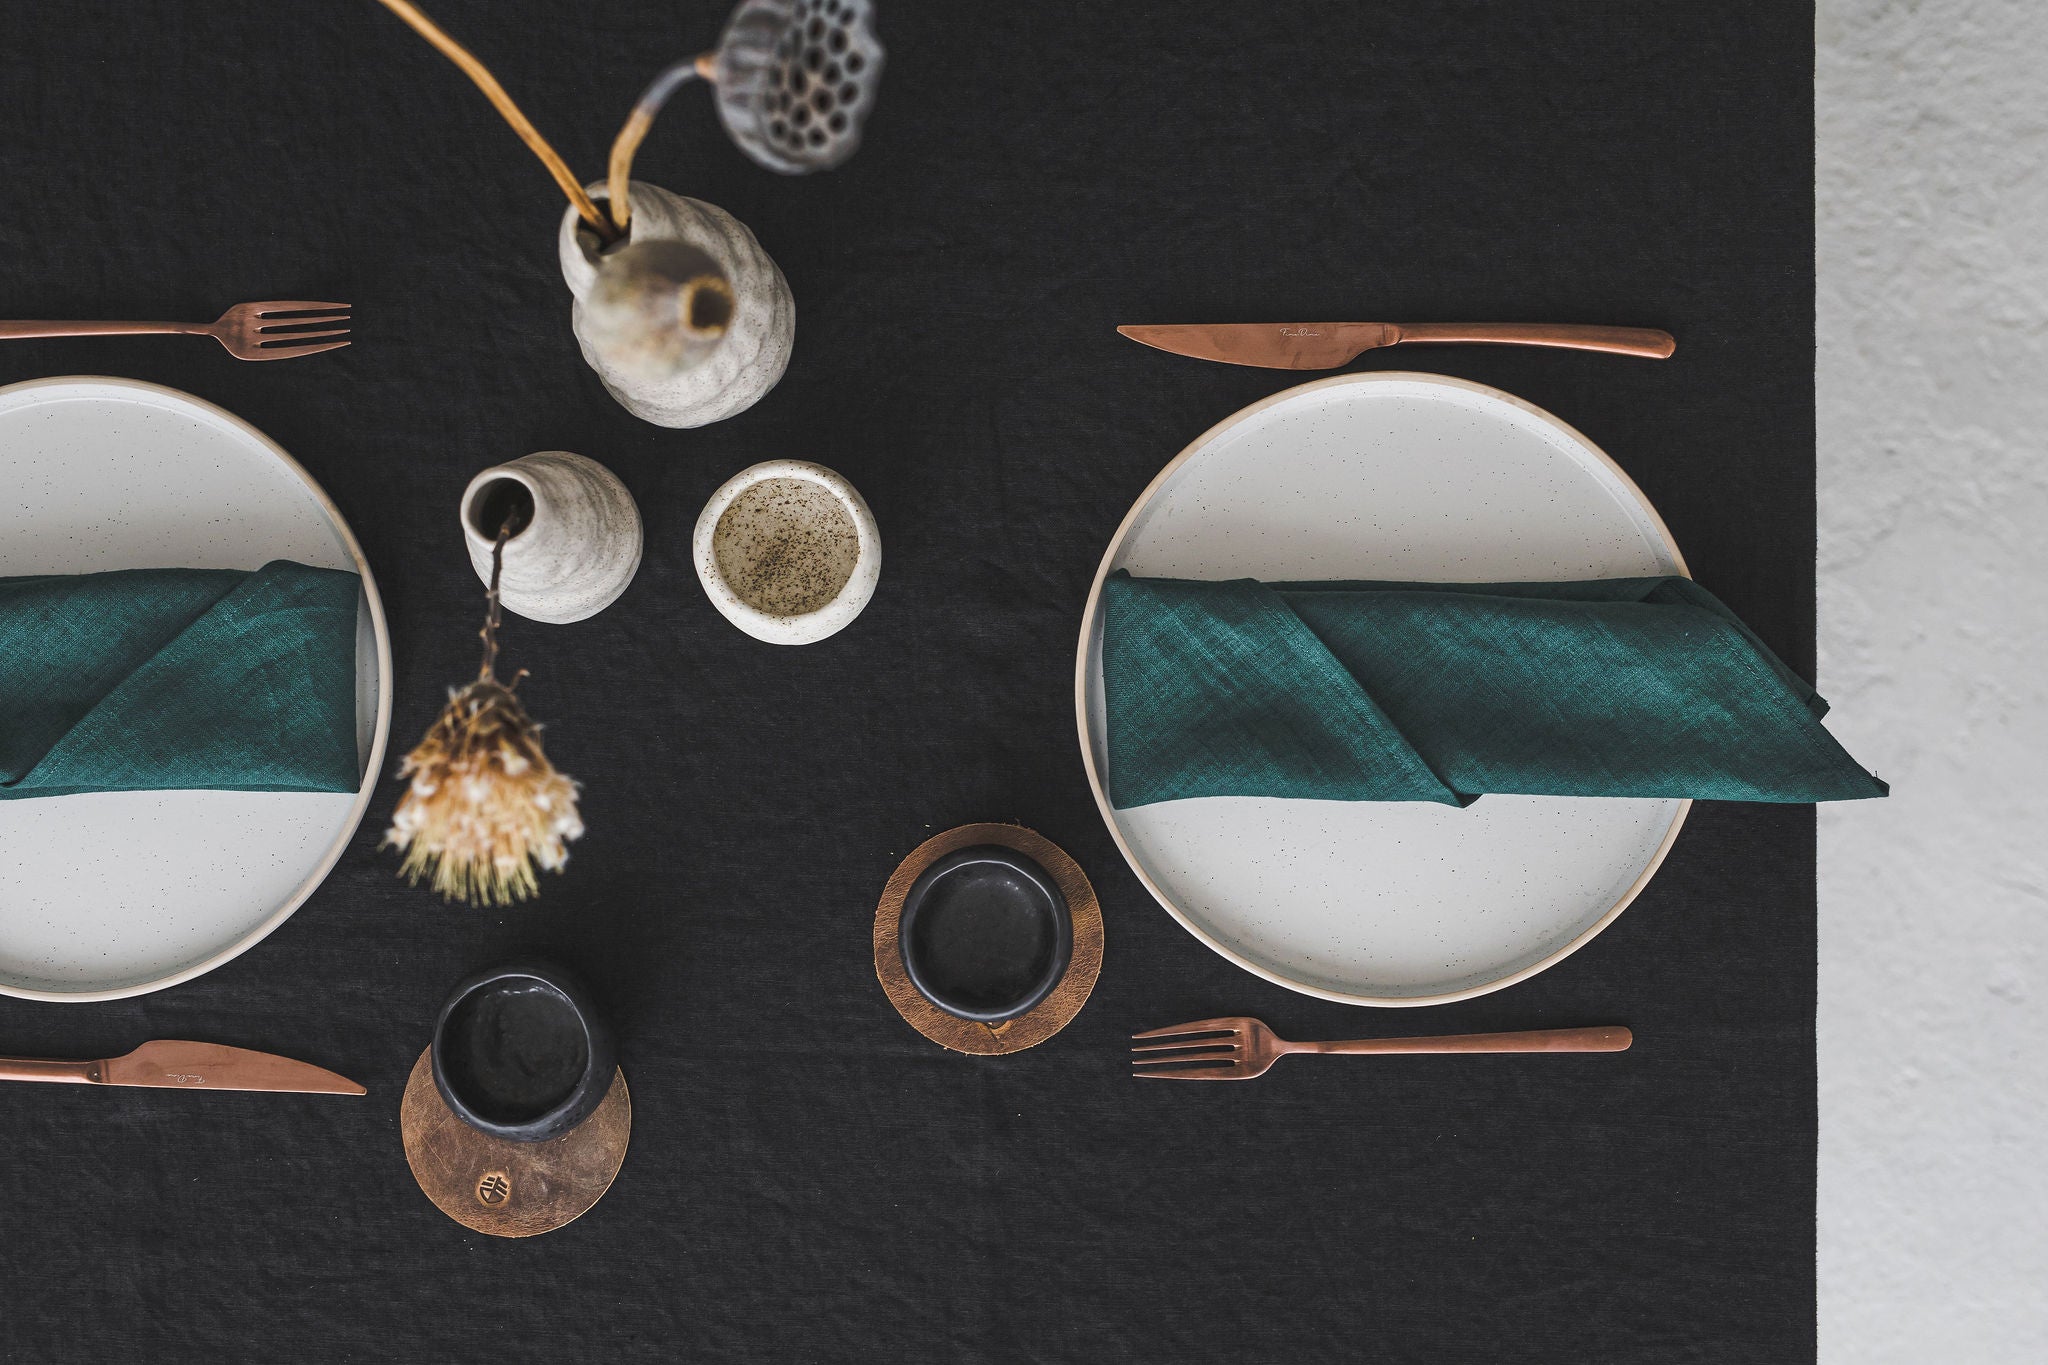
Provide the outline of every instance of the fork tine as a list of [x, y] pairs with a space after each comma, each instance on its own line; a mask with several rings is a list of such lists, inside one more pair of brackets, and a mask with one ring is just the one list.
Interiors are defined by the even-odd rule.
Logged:
[[264, 338], [256, 344], [265, 348], [273, 348], [304, 340], [349, 334], [348, 327], [323, 331], [308, 331], [288, 332], [259, 329], [257, 335]]
[[1161, 1028], [1133, 1034], [1132, 1039], [1156, 1038], [1189, 1033], [1220, 1032], [1235, 1034], [1238, 1030], [1238, 1021], [1231, 1017], [1221, 1017]]
[[1226, 1066], [1188, 1066], [1174, 1067], [1158, 1066], [1134, 1069], [1133, 1076], [1139, 1078], [1198, 1080], [1229, 1080], [1246, 1078], [1235, 1064]]
[[[1204, 1037], [1185, 1041], [1172, 1039], [1140, 1045], [1134, 1045], [1130, 1050], [1135, 1054], [1178, 1050], [1190, 1052], [1200, 1050], [1215, 1053], [1229, 1053], [1238, 1051], [1239, 1043], [1229, 1038], [1208, 1038]], [[1142, 1060], [1178, 1060], [1178, 1058], [1151, 1058]]]
[[272, 360], [298, 357], [347, 346], [353, 343], [343, 340], [322, 342], [310, 345], [270, 347], [260, 347], [240, 354], [240, 358], [251, 360]]
[[349, 311], [352, 305], [346, 303], [308, 301], [266, 301], [255, 306], [254, 311], [258, 317], [267, 317], [274, 313], [298, 311], [302, 312], [321, 311]]
[[345, 313], [324, 314], [258, 320], [253, 327], [257, 333], [266, 335], [284, 333], [289, 329], [315, 326], [333, 323], [348, 323], [352, 315]]

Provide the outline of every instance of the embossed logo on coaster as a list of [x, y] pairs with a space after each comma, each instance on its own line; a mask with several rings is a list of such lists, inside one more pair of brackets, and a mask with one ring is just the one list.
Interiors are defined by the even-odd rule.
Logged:
[[512, 1188], [510, 1178], [505, 1172], [493, 1170], [485, 1173], [479, 1180], [475, 1189], [475, 1196], [481, 1204], [490, 1207], [503, 1206], [509, 1199]]

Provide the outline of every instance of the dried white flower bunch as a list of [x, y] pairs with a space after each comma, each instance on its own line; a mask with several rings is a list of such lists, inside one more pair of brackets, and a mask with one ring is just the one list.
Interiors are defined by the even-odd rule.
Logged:
[[539, 727], [530, 718], [512, 690], [487, 676], [451, 692], [450, 703], [398, 772], [411, 781], [396, 809], [385, 843], [406, 852], [401, 872], [415, 883], [426, 877], [444, 898], [501, 906], [537, 893], [536, 870], [561, 871], [568, 860], [567, 845], [585, 832], [577, 808], [577, 784], [553, 768], [542, 750]]
[[410, 782], [395, 811], [383, 843], [405, 853], [400, 872], [415, 884], [425, 877], [445, 899], [503, 906], [538, 893], [536, 870], [561, 872], [568, 859], [567, 845], [585, 832], [577, 807], [578, 784], [555, 769], [544, 754], [539, 725], [529, 717], [513, 690], [524, 671], [506, 685], [494, 673], [500, 617], [499, 580], [504, 542], [518, 525], [509, 519], [497, 537], [483, 638], [484, 656], [477, 680], [450, 692], [450, 701], [418, 746], [403, 760], [398, 775]]

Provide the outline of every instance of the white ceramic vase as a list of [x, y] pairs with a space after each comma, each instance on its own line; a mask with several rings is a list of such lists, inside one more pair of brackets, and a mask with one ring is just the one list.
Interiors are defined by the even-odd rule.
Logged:
[[[572, 325], [583, 354], [610, 393], [633, 414], [658, 425], [680, 428], [701, 426], [743, 412], [776, 385], [788, 364], [794, 336], [794, 299], [780, 270], [747, 227], [718, 207], [633, 180], [630, 184], [631, 219], [627, 240], [604, 248], [573, 210], [566, 210], [559, 231], [559, 263], [573, 298]], [[692, 320], [688, 281], [675, 279], [668, 263], [649, 262], [649, 253], [661, 250], [704, 263], [729, 287], [729, 310], [721, 290], [717, 315]], [[607, 198], [603, 184], [588, 187], [600, 204]]]
[[838, 473], [809, 461], [777, 460], [754, 465], [730, 479], [712, 495], [696, 522], [692, 551], [700, 581], [717, 610], [746, 634], [771, 644], [797, 645], [819, 641], [843, 629], [861, 613], [877, 589], [881, 564], [881, 542], [873, 514], [860, 494]]
[[611, 604], [632, 581], [642, 556], [642, 524], [634, 500], [614, 474], [593, 460], [565, 451], [538, 452], [478, 473], [466, 488], [461, 505], [461, 525], [472, 564], [481, 581], [490, 581], [495, 538], [508, 513], [525, 521], [505, 543], [500, 583], [501, 602], [506, 610], [535, 621], [560, 624], [587, 619]]

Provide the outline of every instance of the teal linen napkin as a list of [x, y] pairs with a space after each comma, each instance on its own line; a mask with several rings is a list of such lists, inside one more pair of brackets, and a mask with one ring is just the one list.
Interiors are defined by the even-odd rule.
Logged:
[[1827, 704], [1781, 662], [1712, 593], [1680, 577], [1523, 584], [1281, 583], [1138, 579], [1120, 571], [1105, 582], [1102, 656], [1110, 799], [1119, 809], [1190, 797], [1235, 795], [1467, 804], [1482, 793], [1695, 798], [1798, 803], [1882, 796], [1889, 789], [1852, 759], [1819, 722]]
[[0, 578], [0, 800], [99, 791], [179, 789], [352, 793], [359, 785], [355, 706], [359, 578], [352, 573], [275, 560], [256, 571], [157, 569], [82, 575]]

